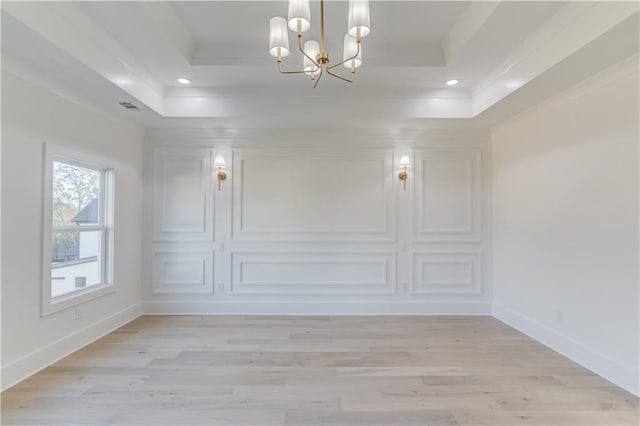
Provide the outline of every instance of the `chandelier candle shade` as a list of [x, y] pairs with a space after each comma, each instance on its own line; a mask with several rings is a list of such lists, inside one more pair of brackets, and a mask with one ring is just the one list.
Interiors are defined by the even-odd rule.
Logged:
[[310, 40], [305, 43], [303, 49], [306, 54], [303, 58], [303, 68], [306, 73], [311, 76], [317, 75], [321, 71], [317, 64], [310, 59], [311, 58], [317, 57], [320, 52], [320, 46], [318, 42], [314, 40]]
[[275, 56], [286, 57], [289, 53], [289, 46], [286, 20], [281, 17], [273, 17], [270, 21], [270, 55]]
[[[325, 45], [324, 10], [324, 0], [320, 0], [320, 41], [310, 40], [302, 44], [302, 33], [311, 28], [310, 0], [289, 0], [288, 13], [288, 19], [281, 17], [272, 17], [269, 24], [269, 53], [277, 59], [278, 70], [283, 74], [305, 74], [311, 77], [312, 87], [316, 87], [320, 79], [325, 72], [330, 75], [346, 82], [352, 83], [355, 79], [356, 68], [360, 67], [362, 63], [362, 52], [361, 39], [369, 34], [370, 30], [369, 0], [349, 0], [349, 8], [347, 32], [344, 37], [344, 46], [342, 61], [329, 65], [330, 57]], [[282, 69], [282, 59], [290, 54], [287, 28], [296, 33], [298, 49], [303, 56], [303, 63], [302, 70], [288, 71]], [[346, 78], [337, 74], [332, 70], [342, 65], [351, 71], [351, 78]]]

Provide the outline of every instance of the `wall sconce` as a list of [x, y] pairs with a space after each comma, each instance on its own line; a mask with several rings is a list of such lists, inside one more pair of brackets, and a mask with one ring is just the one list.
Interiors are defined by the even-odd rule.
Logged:
[[402, 167], [402, 171], [399, 174], [399, 179], [403, 181], [403, 190], [406, 191], [407, 181], [408, 176], [407, 171], [407, 169], [411, 167], [411, 163], [410, 156], [408, 155], [402, 155], [400, 158], [400, 166]]
[[221, 182], [227, 178], [227, 173], [222, 169], [225, 169], [225, 160], [223, 155], [219, 154], [218, 153], [215, 157], [214, 163], [214, 167], [216, 167], [218, 171], [217, 170], [218, 186], [218, 191], [222, 190], [221, 189]]

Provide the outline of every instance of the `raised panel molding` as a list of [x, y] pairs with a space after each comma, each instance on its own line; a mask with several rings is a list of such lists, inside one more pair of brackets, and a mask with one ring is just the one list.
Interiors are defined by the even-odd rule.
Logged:
[[152, 294], [212, 294], [214, 290], [214, 251], [154, 251], [152, 282]]
[[[179, 145], [173, 137], [147, 141], [145, 157], [146, 207], [155, 220], [145, 223], [145, 266], [143, 298], [146, 312], [189, 313], [465, 313], [486, 313], [490, 295], [490, 235], [484, 235], [489, 217], [484, 215], [484, 164], [487, 145], [474, 140], [406, 139], [378, 143], [371, 146], [350, 143], [323, 145], [312, 140], [297, 144], [269, 139], [257, 147], [255, 138], [181, 138]], [[226, 156], [228, 178], [218, 193], [212, 159], [219, 152]], [[410, 169], [407, 192], [403, 191], [397, 158], [408, 152], [412, 153], [414, 167]], [[171, 211], [171, 203], [179, 205]]]
[[329, 152], [322, 150], [280, 149], [248, 149], [236, 149], [233, 153], [233, 166], [235, 174], [233, 182], [232, 223], [232, 240], [237, 241], [356, 241], [389, 242], [394, 241], [396, 233], [393, 185], [393, 154], [391, 150], [371, 149], [343, 152]]
[[421, 250], [413, 252], [412, 259], [413, 267], [412, 292], [417, 294], [458, 295], [478, 295], [482, 293], [482, 257], [480, 252], [470, 251]]
[[249, 295], [301, 295], [308, 294], [329, 296], [334, 295], [359, 294], [373, 295], [380, 294], [391, 294], [396, 292], [396, 261], [394, 252], [233, 252], [231, 256], [231, 293]]
[[201, 148], [159, 148], [154, 151], [154, 177], [153, 181], [154, 189], [154, 241], [214, 241], [214, 221], [213, 198], [211, 181], [212, 177], [212, 150]]
[[481, 170], [481, 150], [476, 148], [428, 148], [415, 151], [416, 175], [414, 214], [414, 241], [421, 242], [481, 242], [481, 197], [482, 193]]

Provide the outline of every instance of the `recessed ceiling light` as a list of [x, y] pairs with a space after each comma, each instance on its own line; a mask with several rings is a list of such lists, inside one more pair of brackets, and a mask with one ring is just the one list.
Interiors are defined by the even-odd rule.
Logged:
[[190, 80], [186, 78], [177, 78], [177, 80], [180, 84], [187, 85], [191, 83], [191, 80]]
[[458, 80], [454, 79], [446, 81], [446, 85], [449, 86], [454, 86], [458, 84], [459, 82]]

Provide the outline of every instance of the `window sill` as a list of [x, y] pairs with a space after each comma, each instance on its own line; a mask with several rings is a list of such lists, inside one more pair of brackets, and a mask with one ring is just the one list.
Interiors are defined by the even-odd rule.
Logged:
[[113, 283], [105, 283], [96, 285], [64, 295], [59, 296], [54, 298], [49, 301], [44, 301], [42, 308], [42, 317], [64, 310], [103, 296], [115, 292], [115, 287]]

